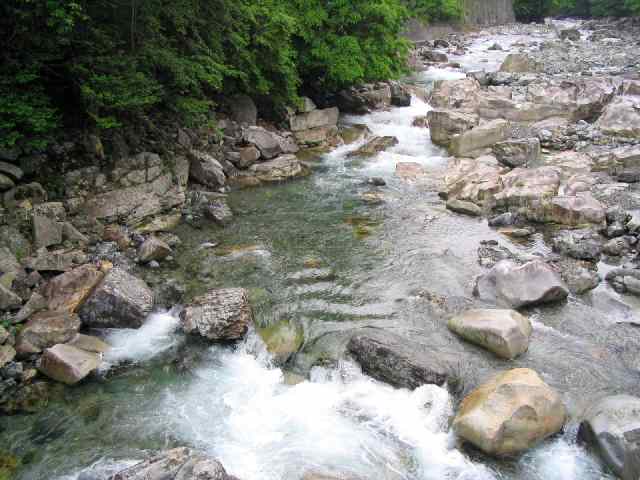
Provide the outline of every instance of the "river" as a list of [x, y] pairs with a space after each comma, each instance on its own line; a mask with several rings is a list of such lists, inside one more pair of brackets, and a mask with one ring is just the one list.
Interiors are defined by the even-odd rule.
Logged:
[[[428, 480], [456, 479], [583, 480], [609, 478], [598, 460], [575, 442], [577, 424], [571, 421], [562, 433], [515, 460], [494, 461], [474, 451], [460, 449], [448, 425], [458, 401], [443, 388], [427, 384], [413, 391], [393, 388], [364, 376], [356, 365], [339, 355], [351, 330], [364, 326], [381, 327], [458, 355], [466, 378], [477, 381], [506, 364], [477, 348], [462, 343], [445, 328], [446, 313], [460, 305], [480, 305], [471, 295], [473, 280], [481, 271], [476, 252], [482, 240], [493, 240], [523, 255], [545, 255], [551, 252], [541, 232], [524, 242], [513, 242], [487, 226], [487, 221], [447, 212], [437, 192], [448, 161], [445, 152], [430, 143], [428, 130], [411, 125], [415, 117], [424, 116], [430, 107], [416, 96], [410, 106], [358, 117], [343, 116], [342, 124], [366, 124], [374, 134], [396, 136], [398, 145], [368, 160], [347, 157], [360, 143], [309, 157], [314, 174], [296, 182], [232, 193], [229, 200], [237, 219], [225, 229], [180, 227], [177, 233], [183, 241], [177, 260], [190, 295], [215, 287], [243, 286], [249, 290], [259, 330], [285, 323], [303, 335], [301, 350], [283, 366], [274, 361], [255, 330], [238, 347], [185, 344], [185, 339], [175, 332], [175, 312], [154, 313], [141, 330], [109, 332], [106, 339], [115, 347], [106, 359], [102, 378], [64, 391], [46, 411], [34, 415], [0, 418], [0, 443], [10, 446], [23, 461], [17, 480], [88, 480], [143, 457], [146, 452], [181, 445], [199, 447], [220, 460], [229, 472], [244, 480], [295, 480], [310, 472], [353, 478]], [[560, 305], [529, 309], [534, 328], [529, 353], [507, 365], [536, 369], [547, 383], [558, 389], [575, 419], [590, 398], [601, 393], [640, 393], [631, 372], [637, 347], [626, 343], [624, 322], [635, 321], [634, 304], [603, 283], [595, 291]], [[479, 38], [459, 61], [463, 69], [497, 69], [512, 44], [523, 40], [523, 35], [506, 33]], [[428, 88], [432, 80], [465, 76], [460, 69], [430, 69], [409, 79], [420, 88]], [[420, 163], [425, 174], [406, 180], [395, 175], [398, 162]], [[380, 192], [385, 202], [373, 205], [362, 200], [363, 192]], [[387, 186], [374, 188], [365, 180], [382, 176]], [[200, 247], [205, 242], [221, 243], [218, 249]], [[506, 51], [487, 51], [497, 41]], [[153, 275], [176, 274], [160, 270]]]

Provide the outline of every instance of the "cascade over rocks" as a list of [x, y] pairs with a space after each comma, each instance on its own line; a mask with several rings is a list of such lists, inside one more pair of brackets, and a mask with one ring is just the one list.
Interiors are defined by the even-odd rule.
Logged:
[[566, 409], [558, 393], [544, 383], [535, 371], [528, 369], [514, 369], [497, 375], [470, 393], [462, 402], [453, 423], [453, 427], [458, 436], [488, 454], [498, 456], [512, 455], [528, 450], [546, 438], [560, 431], [567, 417]]

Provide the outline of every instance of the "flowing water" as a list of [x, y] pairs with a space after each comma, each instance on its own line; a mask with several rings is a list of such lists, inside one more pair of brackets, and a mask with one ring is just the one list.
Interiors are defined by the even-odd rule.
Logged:
[[[9, 450], [23, 461], [18, 480], [80, 480], [88, 471], [108, 473], [156, 450], [183, 444], [203, 449], [222, 461], [229, 472], [244, 480], [297, 480], [308, 471], [350, 478], [483, 480], [488, 479], [585, 480], [610, 478], [593, 456], [575, 443], [576, 423], [570, 423], [564, 432], [517, 459], [498, 462], [459, 447], [448, 426], [458, 400], [443, 388], [427, 385], [412, 391], [397, 389], [370, 379], [340, 353], [352, 329], [370, 325], [407, 335], [414, 341], [459, 357], [466, 391], [497, 370], [522, 366], [533, 368], [562, 393], [571, 413], [578, 416], [588, 401], [603, 393], [638, 393], [635, 329], [635, 306], [603, 284], [585, 297], [571, 297], [566, 304], [529, 310], [535, 328], [529, 352], [514, 362], [499, 361], [480, 349], [464, 344], [448, 332], [444, 323], [450, 311], [478, 304], [470, 294], [474, 277], [482, 271], [477, 261], [477, 249], [481, 240], [495, 240], [522, 255], [543, 255], [550, 252], [541, 234], [526, 242], [513, 243], [488, 227], [486, 221], [446, 212], [437, 192], [447, 161], [445, 153], [430, 143], [427, 129], [412, 126], [413, 118], [425, 115], [430, 106], [415, 97], [411, 107], [343, 119], [344, 124], [365, 124], [377, 135], [396, 135], [399, 145], [368, 160], [347, 157], [357, 143], [311, 158], [315, 174], [295, 182], [234, 193], [229, 198], [237, 218], [227, 229], [182, 227], [178, 232], [184, 242], [174, 266], [152, 274], [158, 276], [181, 273], [191, 295], [216, 287], [242, 286], [249, 289], [259, 333], [286, 323], [303, 346], [282, 368], [268, 353], [256, 330], [238, 347], [189, 344], [176, 332], [176, 312], [156, 312], [139, 331], [110, 331], [105, 338], [115, 347], [106, 357], [101, 378], [63, 391], [47, 410], [39, 414], [0, 419], [0, 450]], [[507, 47], [521, 39], [517, 34], [480, 38], [460, 61], [465, 69], [495, 68], [507, 52], [486, 52], [495, 40]], [[412, 82], [426, 87], [435, 79], [461, 77], [460, 71], [434, 69], [414, 75]], [[415, 179], [400, 179], [395, 173], [398, 162], [417, 162], [426, 173]], [[383, 205], [366, 204], [360, 195], [373, 189], [385, 196]], [[380, 189], [366, 184], [367, 177], [383, 177], [388, 184]]]

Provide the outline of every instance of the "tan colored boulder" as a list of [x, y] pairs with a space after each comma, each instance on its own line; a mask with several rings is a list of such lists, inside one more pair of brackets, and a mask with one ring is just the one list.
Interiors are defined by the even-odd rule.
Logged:
[[112, 347], [97, 337], [83, 334], [78, 334], [70, 341], [66, 344], [88, 352], [101, 353], [105, 353]]
[[468, 111], [475, 111], [478, 105], [478, 97], [480, 90], [480, 85], [477, 80], [470, 78], [455, 80], [446, 80], [436, 81], [429, 100], [430, 105], [437, 109], [452, 109]]
[[516, 73], [522, 73], [537, 72], [542, 70], [542, 65], [531, 58], [529, 55], [521, 53], [510, 53], [505, 59], [500, 69], [501, 72]]
[[448, 328], [470, 342], [485, 348], [500, 357], [507, 359], [513, 359], [527, 351], [532, 330], [531, 322], [524, 316], [513, 310], [483, 309], [485, 310], [470, 310], [450, 319], [448, 323]]
[[249, 170], [259, 181], [268, 183], [275, 182], [280, 182], [297, 177], [302, 176], [305, 172], [300, 162], [295, 155], [282, 155], [274, 159], [266, 162], [252, 165]]
[[163, 260], [172, 253], [171, 247], [161, 240], [153, 236], [149, 236], [140, 246], [138, 250], [138, 257], [141, 263], [147, 263], [155, 260], [156, 261]]
[[606, 107], [596, 124], [604, 134], [636, 138], [640, 138], [640, 97], [617, 97]]
[[334, 107], [332, 108], [322, 109], [318, 109], [305, 113], [298, 114], [290, 118], [290, 127], [293, 132], [301, 131], [319, 127], [336, 126], [339, 116], [339, 109]]
[[99, 354], [85, 351], [70, 345], [58, 344], [44, 351], [44, 352], [38, 363], [38, 370], [45, 375], [55, 380], [68, 385], [73, 385], [77, 383], [99, 367], [101, 362], [101, 358]]
[[434, 144], [445, 147], [448, 147], [453, 137], [464, 133], [472, 129], [478, 125], [479, 121], [477, 115], [448, 110], [433, 110], [428, 112], [427, 117], [431, 139]]
[[45, 287], [44, 294], [48, 301], [48, 308], [52, 311], [62, 311], [70, 313], [74, 313], [91, 293], [95, 287], [104, 277], [104, 273], [99, 270], [93, 265], [87, 264], [74, 269], [54, 277]]
[[453, 423], [453, 428], [460, 437], [488, 454], [498, 456], [512, 455], [528, 450], [546, 438], [560, 431], [566, 419], [566, 410], [559, 394], [543, 382], [535, 371], [528, 369], [515, 369], [499, 374], [470, 393], [462, 402]]
[[528, 206], [533, 201], [539, 201], [545, 199], [550, 199], [556, 196], [560, 185], [561, 177], [559, 169], [551, 167], [540, 167], [531, 169], [517, 168], [502, 176], [502, 180], [503, 190], [495, 196], [497, 204], [501, 206], [512, 207]]
[[449, 199], [455, 198], [476, 203], [483, 203], [491, 199], [502, 190], [502, 184], [499, 176], [507, 169], [499, 165], [495, 157], [491, 156], [483, 156], [476, 159], [453, 159], [449, 161], [444, 179], [445, 187], [445, 191]]
[[468, 156], [474, 152], [490, 147], [499, 142], [507, 140], [510, 134], [509, 129], [509, 122], [501, 119], [496, 119], [474, 128], [452, 138], [450, 145], [450, 154], [460, 157]]
[[77, 315], [62, 311], [60, 312], [44, 311], [35, 314], [30, 318], [21, 330], [16, 339], [16, 347], [18, 352], [22, 354], [37, 353], [47, 348], [60, 343], [65, 343], [73, 339], [78, 333], [81, 326], [81, 322]]

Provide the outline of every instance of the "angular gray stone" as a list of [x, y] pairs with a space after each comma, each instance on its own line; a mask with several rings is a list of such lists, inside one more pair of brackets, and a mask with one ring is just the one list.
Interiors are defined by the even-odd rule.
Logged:
[[374, 378], [399, 388], [415, 389], [425, 384], [443, 385], [449, 381], [454, 381], [451, 365], [445, 357], [439, 352], [430, 351], [426, 346], [419, 345], [409, 341], [405, 338], [386, 331], [374, 329], [364, 329], [355, 334], [350, 340], [347, 346], [347, 350], [361, 366], [364, 372]]
[[62, 224], [54, 219], [44, 215], [38, 214], [34, 214], [33, 219], [33, 232], [34, 244], [36, 248], [48, 247], [62, 243], [62, 234], [63, 228]]
[[635, 138], [640, 138], [640, 97], [617, 97], [605, 108], [601, 116], [596, 123], [604, 134]]
[[218, 188], [223, 187], [226, 183], [226, 177], [222, 165], [214, 158], [210, 155], [200, 151], [192, 150], [191, 152], [190, 177], [198, 183], [211, 188]]
[[477, 296], [486, 301], [495, 301], [513, 308], [517, 308], [555, 302], [565, 299], [568, 295], [568, 289], [557, 273], [543, 261], [535, 260], [520, 266], [509, 260], [502, 260], [487, 273], [477, 278], [474, 292]]
[[509, 123], [505, 120], [497, 119], [476, 127], [452, 138], [450, 145], [450, 152], [454, 155], [460, 157], [466, 156], [484, 148], [490, 147], [496, 143], [506, 140], [509, 136]]
[[243, 137], [245, 142], [254, 145], [265, 159], [271, 159], [277, 156], [282, 152], [281, 142], [279, 136], [261, 127], [252, 127], [245, 129]]
[[448, 147], [453, 137], [464, 133], [476, 127], [479, 122], [477, 115], [468, 113], [464, 113], [450, 110], [430, 110], [427, 115], [427, 119], [431, 138], [433, 143], [440, 146]]
[[37, 366], [39, 371], [50, 378], [68, 385], [73, 385], [77, 383], [94, 371], [100, 366], [101, 358], [99, 354], [79, 349], [70, 345], [59, 344], [45, 350], [39, 361]]
[[78, 333], [81, 326], [81, 322], [77, 315], [66, 312], [59, 312], [43, 311], [32, 316], [20, 331], [16, 339], [16, 350], [22, 354], [36, 353], [60, 343], [66, 343], [73, 339]]
[[458, 213], [471, 216], [478, 216], [482, 215], [482, 209], [477, 205], [471, 202], [461, 200], [457, 199], [452, 199], [446, 202], [446, 208], [452, 211]]
[[247, 168], [257, 162], [260, 158], [260, 151], [256, 147], [252, 146], [242, 148], [239, 152], [239, 159], [236, 165], [239, 168]]
[[398, 138], [391, 136], [374, 136], [358, 149], [348, 154], [348, 157], [371, 157], [398, 144]]
[[78, 312], [84, 327], [107, 328], [139, 328], [143, 323], [153, 308], [153, 293], [144, 281], [132, 275], [117, 267], [112, 269], [98, 285], [80, 308]]
[[283, 155], [275, 159], [265, 162], [252, 165], [249, 170], [252, 173], [262, 182], [279, 182], [303, 175], [304, 171], [301, 164], [295, 155]]
[[249, 326], [253, 321], [253, 313], [248, 298], [246, 290], [239, 288], [230, 288], [226, 289], [215, 289], [202, 296], [196, 298], [180, 313], [181, 327], [187, 333], [196, 334], [213, 341], [236, 341], [242, 339], [248, 331]]
[[321, 127], [336, 126], [339, 116], [339, 110], [334, 107], [332, 108], [314, 110], [307, 113], [298, 114], [290, 118], [290, 127], [293, 132], [296, 132]]
[[637, 480], [640, 476], [640, 398], [627, 395], [615, 395], [606, 397], [594, 403], [588, 410], [578, 432], [578, 438], [593, 447], [599, 454], [604, 462], [623, 480]]
[[159, 261], [164, 259], [172, 253], [171, 247], [161, 240], [153, 236], [149, 236], [140, 246], [138, 250], [138, 257], [141, 263], [147, 263], [153, 261]]
[[493, 153], [500, 163], [513, 168], [518, 167], [525, 167], [535, 162], [540, 158], [541, 150], [539, 138], [527, 138], [525, 139], [511, 140], [495, 144], [492, 148]]
[[483, 309], [485, 310], [470, 310], [450, 319], [448, 323], [448, 328], [470, 342], [483, 347], [505, 359], [513, 359], [527, 351], [532, 330], [531, 322], [524, 316], [513, 310]]
[[506, 58], [500, 68], [500, 72], [517, 73], [537, 72], [541, 70], [541, 65], [530, 57], [529, 55], [520, 53], [511, 53]]

